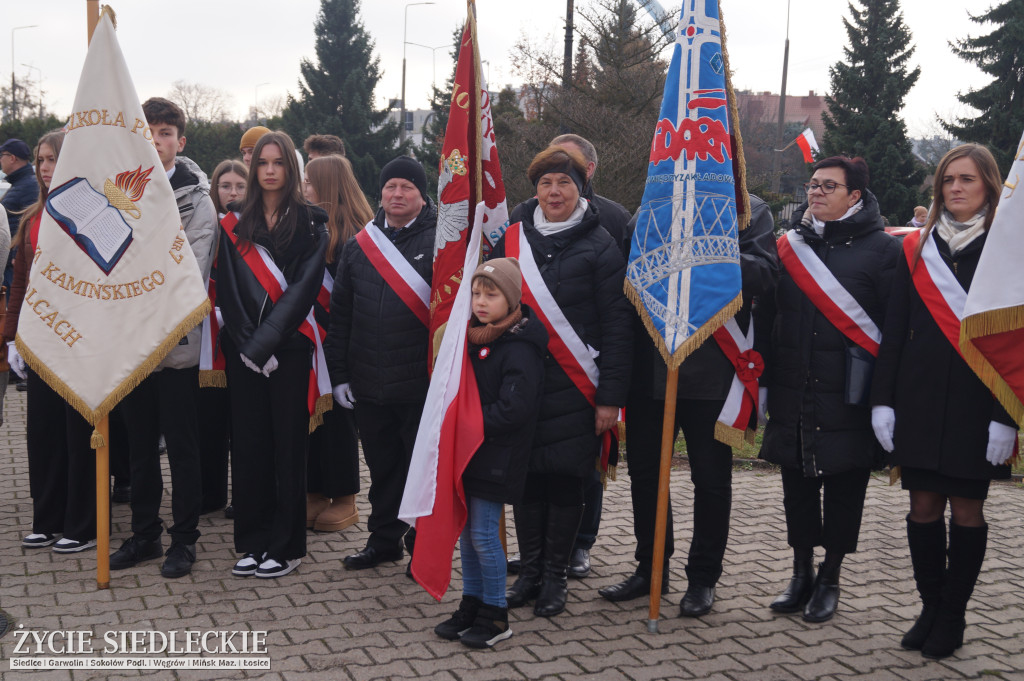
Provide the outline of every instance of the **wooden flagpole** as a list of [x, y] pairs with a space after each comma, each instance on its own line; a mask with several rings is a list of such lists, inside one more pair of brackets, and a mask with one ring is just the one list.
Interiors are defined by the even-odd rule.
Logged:
[[[109, 561], [110, 553], [110, 489], [109, 460], [109, 416], [105, 415], [96, 425], [96, 431], [102, 440], [102, 446], [96, 448], [96, 517], [97, 539], [97, 589], [109, 589], [110, 577]], [[90, 43], [100, 17], [99, 0], [87, 0], [87, 36]]]
[[675, 418], [678, 382], [678, 367], [668, 370], [663, 421], [662, 441], [653, 554], [651, 570], [651, 584], [648, 631], [657, 634], [664, 567], [665, 541], [667, 530], [669, 484], [675, 432]]

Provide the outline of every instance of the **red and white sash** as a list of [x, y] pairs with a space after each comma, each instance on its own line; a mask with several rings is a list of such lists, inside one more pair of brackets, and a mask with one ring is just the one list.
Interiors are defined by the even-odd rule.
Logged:
[[725, 355], [734, 364], [735, 372], [728, 395], [715, 427], [715, 438], [720, 441], [733, 447], [740, 447], [744, 440], [753, 445], [756, 428], [751, 427], [751, 417], [757, 413], [758, 405], [758, 379], [764, 368], [763, 358], [757, 351], [753, 350], [754, 332], [754, 324], [751, 318], [747, 333], [743, 334], [734, 317], [714, 332], [713, 337]]
[[929, 312], [943, 333], [958, 353], [962, 355], [959, 344], [961, 320], [963, 316], [967, 298], [967, 294], [953, 273], [943, 260], [932, 238], [927, 238], [916, 267], [913, 262], [914, 255], [922, 233], [918, 231], [905, 236], [903, 243], [904, 253], [907, 259], [915, 289], [925, 304]]
[[[311, 366], [307, 400], [310, 417], [310, 433], [322, 423], [322, 415], [331, 408], [333, 397], [322, 343], [326, 335], [325, 330], [317, 324], [312, 306], [297, 330], [312, 342], [314, 350]], [[276, 303], [289, 285], [266, 248], [254, 243], [251, 248], [239, 249], [239, 253], [243, 260], [253, 273], [272, 301]], [[239, 216], [234, 213], [228, 213], [220, 224], [238, 250], [238, 237], [233, 232]]]
[[201, 331], [199, 371], [200, 387], [226, 387], [225, 358], [218, 341], [220, 330], [223, 325], [223, 320], [220, 309], [216, 304], [216, 284], [214, 279], [210, 278], [207, 282], [207, 292], [211, 305], [211, 312], [203, 321]]
[[[544, 281], [533, 255], [532, 249], [522, 233], [521, 222], [509, 227], [505, 233], [505, 256], [518, 258], [522, 275], [522, 301], [529, 305], [548, 332], [548, 351], [592, 407], [596, 408], [596, 393], [600, 372], [588, 346], [580, 338], [564, 315]], [[603, 434], [600, 453], [602, 470], [607, 470], [608, 458], [612, 445], [612, 440], [617, 440], [617, 429], [613, 428]]]
[[379, 228], [371, 222], [355, 236], [357, 241], [373, 266], [388, 285], [425, 326], [429, 326], [430, 308], [429, 309], [430, 286]]
[[778, 250], [781, 262], [796, 284], [818, 310], [842, 333], [850, 340], [877, 357], [881, 340], [881, 331], [852, 295], [846, 290], [796, 230], [790, 230], [778, 240]]

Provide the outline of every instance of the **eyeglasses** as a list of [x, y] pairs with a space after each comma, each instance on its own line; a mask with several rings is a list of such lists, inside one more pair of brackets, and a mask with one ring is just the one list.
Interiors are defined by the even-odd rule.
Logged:
[[811, 182], [803, 184], [803, 186], [807, 194], [819, 190], [825, 194], [830, 194], [834, 192], [837, 187], [847, 187], [848, 185], [832, 181], [828, 181], [820, 184]]

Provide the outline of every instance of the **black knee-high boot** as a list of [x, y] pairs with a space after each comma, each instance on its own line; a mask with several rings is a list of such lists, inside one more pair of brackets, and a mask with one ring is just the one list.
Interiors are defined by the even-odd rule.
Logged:
[[935, 621], [922, 648], [922, 654], [929, 659], [941, 659], [952, 655], [963, 643], [966, 608], [974, 589], [985, 555], [987, 544], [988, 526], [970, 527], [957, 525], [951, 522], [947, 555], [948, 565], [942, 588]]
[[923, 607], [921, 612], [911, 629], [905, 634], [901, 641], [901, 647], [908, 650], [920, 650], [933, 626], [937, 612], [946, 568], [946, 530], [944, 517], [929, 523], [918, 523], [912, 520], [907, 515], [907, 535], [914, 576]]
[[542, 584], [534, 609], [535, 616], [550, 617], [559, 614], [564, 610], [567, 598], [567, 570], [572, 549], [583, 513], [583, 505], [571, 506], [558, 506], [550, 505], [548, 509], [548, 517], [544, 553], [544, 568]]
[[506, 592], [506, 598], [509, 608], [520, 607], [537, 596], [540, 590], [548, 507], [545, 502], [527, 502], [513, 507], [515, 526], [520, 555], [521, 567], [517, 579]]

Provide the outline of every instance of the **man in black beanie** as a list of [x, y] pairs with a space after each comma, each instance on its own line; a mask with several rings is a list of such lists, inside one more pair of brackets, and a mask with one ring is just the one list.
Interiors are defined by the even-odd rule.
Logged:
[[436, 221], [434, 206], [426, 194], [426, 177], [421, 163], [403, 155], [385, 165], [380, 176], [381, 206], [371, 224], [346, 244], [341, 255], [331, 297], [329, 330], [324, 346], [334, 394], [340, 408], [354, 409], [365, 460], [371, 476], [369, 495], [371, 510], [368, 525], [370, 535], [363, 550], [344, 559], [345, 568], [358, 570], [401, 559], [404, 555], [402, 541], [411, 554], [415, 533], [397, 517], [428, 384], [428, 340], [429, 300]]

